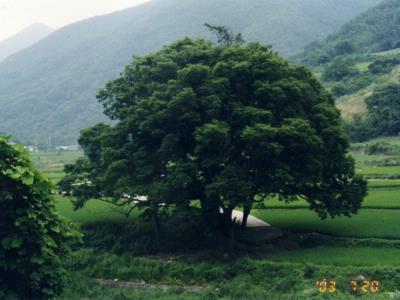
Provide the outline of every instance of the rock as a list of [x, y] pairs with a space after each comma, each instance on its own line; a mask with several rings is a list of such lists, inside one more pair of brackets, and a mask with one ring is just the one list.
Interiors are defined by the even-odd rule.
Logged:
[[351, 280], [358, 281], [365, 281], [365, 277], [363, 275], [359, 275], [355, 277]]

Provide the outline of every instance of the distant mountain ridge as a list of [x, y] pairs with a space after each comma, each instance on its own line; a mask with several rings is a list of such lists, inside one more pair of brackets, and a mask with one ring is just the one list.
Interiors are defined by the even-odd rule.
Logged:
[[105, 120], [101, 107], [95, 99], [96, 92], [108, 81], [116, 77], [131, 60], [132, 55], [141, 55], [158, 50], [165, 44], [170, 43], [185, 36], [212, 38], [203, 26], [204, 22], [231, 27], [234, 32], [241, 32], [247, 41], [254, 40], [270, 44], [287, 56], [294, 54], [310, 41], [324, 37], [355, 16], [381, 0], [252, 0], [154, 0], [143, 5], [111, 14], [79, 22], [58, 30], [37, 44], [10, 57], [0, 64], [0, 132], [11, 134], [18, 140], [27, 143], [39, 142], [45, 145], [50, 138], [53, 145], [75, 144], [80, 129]]
[[31, 25], [14, 35], [3, 41], [0, 41], [0, 62], [7, 58], [9, 56], [18, 52], [23, 49], [27, 48], [31, 46], [44, 38], [55, 30], [44, 24], [36, 23]]
[[369, 9], [365, 12], [343, 25], [339, 30], [320, 42], [315, 42], [306, 46], [303, 54], [298, 55], [298, 61], [306, 63], [310, 65], [317, 65], [326, 63], [332, 60], [337, 56], [341, 55], [358, 54], [365, 54], [392, 50], [400, 47], [400, 0], [385, 0], [378, 5]]
[[321, 76], [325, 85], [337, 98], [337, 106], [341, 110], [343, 118], [349, 122], [356, 116], [363, 117], [368, 114], [366, 100], [375, 92], [391, 84], [398, 84], [400, 80], [400, 0], [385, 0], [345, 24], [338, 30], [323, 40], [309, 45], [305, 48], [305, 52], [294, 58], [295, 61], [307, 64], [313, 68], [315, 72]]

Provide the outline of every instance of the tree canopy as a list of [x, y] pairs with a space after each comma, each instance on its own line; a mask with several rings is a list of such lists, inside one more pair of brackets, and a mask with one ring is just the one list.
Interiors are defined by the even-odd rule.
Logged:
[[8, 139], [0, 136], [0, 299], [47, 299], [51, 298], [61, 292], [65, 271], [62, 266], [62, 261], [68, 254], [73, 243], [77, 241], [78, 235], [63, 218], [55, 212], [54, 201], [51, 195], [53, 189], [49, 182], [42, 177], [35, 169], [29, 159], [28, 153], [20, 146], [12, 145]]
[[355, 176], [353, 159], [348, 155], [349, 142], [341, 127], [340, 116], [332, 98], [306, 68], [289, 64], [269, 47], [254, 43], [242, 44], [238, 42], [215, 44], [206, 40], [185, 38], [153, 54], [134, 58], [119, 78], [111, 81], [97, 94], [106, 115], [117, 123], [113, 126], [100, 124], [82, 131], [79, 142], [85, 153], [85, 158], [66, 168], [67, 176], [61, 181], [60, 188], [75, 195], [77, 207], [84, 205], [87, 199], [95, 197], [121, 205], [131, 205], [143, 207], [155, 217], [162, 209], [185, 207], [198, 200], [206, 221], [216, 226], [231, 224], [232, 209], [243, 208], [245, 214], [244, 223], [255, 201], [260, 201], [277, 194], [281, 200], [292, 201], [304, 198], [321, 217], [344, 215], [348, 216], [357, 212], [366, 193], [366, 182]]

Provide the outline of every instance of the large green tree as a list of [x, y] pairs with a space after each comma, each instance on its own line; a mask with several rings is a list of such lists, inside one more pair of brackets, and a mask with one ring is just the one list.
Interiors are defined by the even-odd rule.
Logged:
[[73, 230], [68, 222], [56, 213], [52, 193], [53, 188], [50, 183], [37, 172], [30, 161], [28, 153], [20, 146], [13, 145], [8, 139], [0, 136], [0, 299], [50, 299], [61, 292], [66, 271], [63, 267], [63, 260], [68, 256], [71, 247], [78, 239], [78, 234]]
[[289, 64], [269, 47], [254, 43], [244, 44], [240, 36], [224, 39], [224, 27], [210, 27], [219, 35], [220, 43], [185, 38], [153, 54], [135, 58], [120, 77], [108, 83], [97, 95], [105, 110], [105, 114], [115, 121], [113, 126], [100, 124], [82, 131], [79, 142], [86, 154], [85, 158], [66, 168], [68, 176], [61, 182], [61, 188], [77, 197], [76, 206], [82, 206], [87, 199], [95, 197], [121, 205], [144, 206], [157, 223], [157, 214], [161, 207], [188, 207], [193, 200], [199, 200], [205, 220], [216, 226], [224, 227], [231, 224], [232, 211], [236, 208], [244, 208], [244, 225], [255, 201], [259, 201], [272, 195], [279, 195], [282, 200], [291, 201], [304, 197], [321, 217], [356, 214], [366, 193], [366, 183], [355, 175], [353, 159], [348, 155], [349, 142], [340, 125], [340, 116], [332, 98], [306, 68]]

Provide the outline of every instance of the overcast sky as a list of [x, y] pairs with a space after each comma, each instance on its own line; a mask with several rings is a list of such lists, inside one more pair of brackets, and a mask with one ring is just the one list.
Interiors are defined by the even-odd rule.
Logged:
[[0, 0], [0, 41], [5, 39], [13, 35], [31, 24], [39, 22], [54, 28], [58, 28], [71, 23], [94, 16], [105, 14], [118, 10], [130, 7], [149, 1], [150, 0]]

